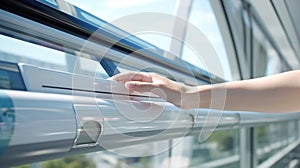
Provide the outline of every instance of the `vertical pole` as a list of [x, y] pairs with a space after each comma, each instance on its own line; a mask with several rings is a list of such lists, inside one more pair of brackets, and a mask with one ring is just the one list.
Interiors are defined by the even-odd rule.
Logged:
[[255, 140], [255, 129], [251, 127], [252, 128], [248, 128], [244, 127], [246, 128], [240, 128], [240, 166], [238, 167], [243, 168], [255, 168], [257, 164], [256, 158], [255, 145], [256, 141]]
[[257, 162], [256, 149], [256, 138], [255, 129], [256, 128], [252, 127], [250, 129], [250, 144], [251, 142], [250, 146], [251, 160], [251, 168], [255, 168], [257, 166]]

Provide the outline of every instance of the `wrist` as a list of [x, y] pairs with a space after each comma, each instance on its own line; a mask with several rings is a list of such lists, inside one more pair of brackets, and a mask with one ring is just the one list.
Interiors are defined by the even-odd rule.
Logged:
[[186, 109], [195, 108], [209, 108], [209, 107], [211, 103], [211, 92], [212, 88], [211, 85], [202, 85], [204, 86], [200, 86], [190, 87], [186, 88], [186, 92], [182, 94], [182, 108]]

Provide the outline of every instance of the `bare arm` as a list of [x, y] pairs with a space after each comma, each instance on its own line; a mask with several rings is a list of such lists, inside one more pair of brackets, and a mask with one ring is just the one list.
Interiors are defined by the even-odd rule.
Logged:
[[300, 70], [292, 71], [271, 76], [248, 80], [229, 82], [221, 84], [199, 86], [191, 87], [177, 83], [159, 75], [151, 73], [137, 73], [133, 72], [114, 76], [113, 79], [118, 81], [125, 82], [126, 87], [131, 91], [146, 92], [152, 92], [162, 97], [168, 101], [182, 108], [211, 108], [229, 110], [251, 111], [270, 112], [296, 112], [300, 111]]

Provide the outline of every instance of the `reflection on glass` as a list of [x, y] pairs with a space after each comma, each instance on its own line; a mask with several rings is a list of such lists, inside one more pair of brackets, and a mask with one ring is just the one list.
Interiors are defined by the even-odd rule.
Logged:
[[290, 122], [269, 124], [269, 125], [264, 126], [260, 126], [256, 128], [255, 127], [256, 145], [256, 152], [258, 164], [259, 164], [268, 159], [285, 147], [291, 143], [296, 139], [296, 136], [294, 132], [296, 128], [294, 123], [295, 122], [291, 121]]
[[0, 60], [0, 89], [4, 89], [21, 90], [25, 90], [25, 88], [21, 75], [20, 75], [18, 66], [15, 64], [8, 63], [6, 62], [1, 62]]
[[43, 162], [36, 163], [28, 165], [24, 165], [15, 167], [16, 168], [34, 168], [32, 167], [39, 168], [96, 168], [96, 165], [92, 159], [92, 158], [87, 155], [76, 155], [70, 157], [59, 159], [51, 160]]
[[[120, 148], [109, 151], [103, 151], [85, 154], [83, 155], [76, 155], [64, 158], [52, 160], [36, 163], [30, 165], [26, 165], [15, 167], [18, 168], [28, 168], [32, 167], [45, 168], [77, 168], [121, 168], [142, 168], [163, 167], [167, 167], [169, 159], [168, 158], [168, 150], [158, 153], [154, 155], [144, 155], [152, 151], [156, 148], [160, 146], [159, 142], [155, 142], [150, 144], [152, 145], [147, 144], [137, 145]], [[125, 152], [130, 152], [136, 154], [136, 156], [128, 156], [123, 153]]]
[[[208, 140], [200, 143], [198, 140], [198, 136], [194, 136], [179, 138], [177, 142], [173, 140], [162, 141], [146, 144], [137, 145], [111, 150], [113, 151], [106, 151], [96, 152], [78, 156], [74, 156], [61, 159], [53, 160], [37, 163], [38, 167], [45, 168], [51, 166], [59, 168], [62, 166], [79, 165], [84, 165], [89, 167], [114, 168], [125, 168], [129, 167], [140, 168], [165, 167], [201, 167], [201, 165], [220, 162], [220, 160], [232, 160], [232, 161], [220, 163], [220, 167], [236, 168], [239, 164], [238, 160], [239, 160], [238, 152], [239, 148], [238, 140], [239, 140], [238, 130], [234, 129], [235, 130], [227, 130], [214, 132]], [[161, 150], [162, 144], [166, 144], [167, 149], [157, 153], [151, 153], [156, 150]], [[131, 153], [137, 156], [131, 157], [123, 153]], [[171, 147], [167, 145], [171, 142]]]
[[[207, 67], [209, 62], [203, 62], [204, 58], [208, 58], [205, 60], [210, 60], [209, 57], [212, 57], [211, 53], [205, 53], [205, 55], [200, 55], [196, 53], [193, 49], [186, 45], [184, 45], [182, 56], [182, 59], [194, 65], [202, 68], [218, 76], [227, 80], [232, 80], [231, 72], [227, 56], [225, 49], [224, 44], [219, 28], [216, 18], [209, 1], [203, 0], [198, 0], [193, 2], [190, 15], [189, 21], [201, 31], [207, 38], [214, 49], [222, 66], [217, 68], [211, 67]], [[189, 25], [186, 30], [189, 31]], [[200, 40], [198, 44], [201, 44]], [[202, 44], [206, 44], [203, 41]]]
[[2, 70], [0, 66], [0, 89], [6, 89], [21, 90], [25, 90], [25, 87], [22, 79], [19, 73], [17, 72], [5, 70]]
[[10, 89], [12, 88], [11, 85], [10, 79], [7, 71], [0, 70], [0, 88], [3, 89]]
[[199, 143], [198, 138], [196, 135], [194, 138], [194, 148], [193, 146], [191, 165], [193, 166], [197, 165], [201, 165], [201, 163], [203, 163], [220, 159], [225, 158], [227, 158], [238, 154], [239, 145], [238, 130], [228, 130], [224, 131], [218, 131], [213, 133], [205, 143]]
[[161, 12], [170, 14], [174, 14], [175, 10], [176, 0], [166, 0], [162, 1], [158, 0], [104, 0], [100, 1], [96, 0], [89, 0], [88, 3], [86, 1], [76, 0], [65, 0], [68, 2], [104, 20], [108, 22], [110, 22], [121, 17], [137, 13], [148, 12]]
[[253, 21], [253, 33], [254, 33], [253, 37], [252, 54], [253, 60], [252, 64], [253, 77], [259, 77], [280, 73], [283, 69], [283, 65], [276, 50], [272, 47], [269, 41], [258, 26], [257, 26], [256, 22]]
[[[64, 71], [73, 73], [76, 65], [76, 71], [79, 72], [78, 67], [80, 70], [80, 74], [91, 76], [95, 76], [103, 78], [107, 78], [108, 76], [105, 71], [99, 63], [90, 59], [89, 55], [86, 54], [86, 58], [74, 56], [78, 54], [76, 53], [72, 54], [66, 53], [34, 44], [9, 37], [0, 35], [0, 44], [1, 42], [0, 51], [0, 61], [10, 62], [17, 63], [24, 63], [54, 70]], [[91, 64], [96, 64], [98, 68], [91, 69]], [[2, 78], [4, 77], [2, 71]]]
[[195, 168], [202, 167], [213, 167], [217, 166], [224, 167], [232, 167], [236, 168], [239, 164], [239, 129], [234, 129], [232, 130], [215, 131], [205, 142], [199, 142], [199, 138], [198, 135], [183, 138], [173, 139], [173, 144], [171, 160], [172, 162], [170, 167], [191, 167]]
[[[96, 0], [91, 0], [87, 2], [79, 0], [65, 0], [68, 2], [93, 15], [110, 23], [114, 24], [118, 22], [118, 19], [132, 15], [137, 14], [141, 14], [147, 12], [160, 13], [164, 13], [174, 15], [176, 8], [177, 0], [166, 0], [162, 1], [158, 0], [104, 0], [100, 1]], [[143, 30], [139, 30], [138, 34], [133, 34], [138, 37], [162, 49], [169, 50], [170, 41], [170, 37], [166, 37], [162, 35], [156, 33], [150, 32], [143, 32]], [[97, 19], [94, 19], [89, 16], [84, 18], [85, 19], [97, 23]], [[147, 20], [141, 20], [136, 24], [144, 24], [140, 22], [147, 22]], [[126, 27], [118, 27], [125, 30], [126, 30]], [[158, 21], [160, 21], [158, 17]]]

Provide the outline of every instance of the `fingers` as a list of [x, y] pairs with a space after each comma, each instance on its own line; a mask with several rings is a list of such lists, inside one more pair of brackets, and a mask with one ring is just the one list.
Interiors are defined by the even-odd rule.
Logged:
[[129, 92], [134, 92], [134, 91], [142, 93], [146, 92], [150, 92], [174, 104], [180, 105], [181, 95], [181, 91], [183, 87], [177, 83], [168, 79], [168, 78], [158, 75], [154, 73], [138, 72], [128, 72], [126, 73], [122, 73], [114, 76], [110, 79], [117, 81], [126, 83], [125, 84], [126, 89], [127, 88]]
[[128, 81], [130, 82], [126, 82], [125, 85], [125, 86], [130, 92], [135, 91], [143, 93], [144, 92], [150, 92], [154, 89], [158, 87], [155, 84], [146, 82], [132, 81]]
[[118, 74], [110, 78], [113, 80], [121, 82], [135, 81], [148, 82], [152, 82], [152, 78], [150, 73], [136, 72], [126, 72], [128, 73], [124, 73]]
[[163, 88], [159, 87], [159, 85], [151, 83], [143, 82], [134, 81], [130, 81], [125, 83], [125, 87], [131, 92], [135, 91], [140, 93], [149, 92], [153, 93], [158, 96], [162, 98], [163, 99], [167, 100], [167, 96], [166, 93]]

